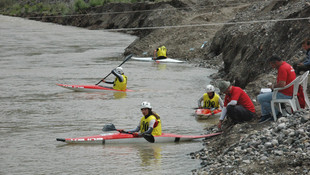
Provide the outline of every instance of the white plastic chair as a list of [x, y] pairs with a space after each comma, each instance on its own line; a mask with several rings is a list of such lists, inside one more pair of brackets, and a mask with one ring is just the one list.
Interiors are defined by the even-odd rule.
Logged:
[[[297, 96], [299, 86], [300, 82], [300, 80], [302, 77], [303, 76], [298, 76], [297, 78], [290, 83], [284, 87], [280, 88], [275, 88], [273, 91], [271, 103], [271, 106], [272, 114], [275, 122], [277, 120], [277, 116], [275, 112], [275, 104], [278, 103], [278, 108], [282, 113], [281, 108], [281, 103], [286, 103], [290, 105], [293, 111], [293, 112], [297, 111], [298, 107], [300, 108]], [[286, 89], [292, 86], [294, 86], [293, 90], [293, 94], [291, 99], [277, 99], [277, 94], [279, 90], [280, 90]]]

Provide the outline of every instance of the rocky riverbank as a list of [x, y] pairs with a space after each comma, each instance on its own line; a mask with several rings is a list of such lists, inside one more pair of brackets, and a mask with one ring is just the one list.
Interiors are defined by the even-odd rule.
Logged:
[[205, 148], [199, 151], [191, 153], [191, 157], [194, 159], [201, 159], [201, 164], [202, 168], [197, 170], [192, 170], [193, 174], [277, 174], [310, 174], [310, 109], [306, 110], [302, 110], [289, 117], [280, 117], [277, 122], [270, 122], [262, 124], [258, 124], [254, 121], [249, 123], [238, 124], [232, 127], [229, 131], [218, 137], [209, 139], [204, 141]]
[[[237, 86], [243, 87], [254, 101], [261, 88], [265, 87], [267, 83], [275, 80], [276, 74], [266, 62], [267, 58], [274, 54], [281, 56], [286, 61], [291, 63], [304, 57], [301, 47], [301, 43], [306, 37], [310, 37], [310, 5], [309, 0], [296, 1], [292, 0], [286, 1], [232, 0], [211, 0], [207, 1], [193, 0], [174, 0], [170, 1], [137, 3], [111, 3], [101, 6], [85, 9], [78, 14], [65, 15], [59, 14], [49, 14], [22, 12], [18, 16], [41, 21], [88, 28], [93, 29], [105, 29], [113, 31], [121, 28], [120, 32], [136, 35], [140, 37], [126, 49], [124, 55], [133, 54], [140, 56], [152, 56], [154, 48], [164, 44], [168, 49], [168, 56], [185, 60], [197, 66], [218, 69], [218, 73], [214, 74], [211, 78], [228, 80]], [[191, 154], [191, 158], [198, 158], [202, 160], [202, 169], [193, 170], [193, 174], [309, 174], [309, 131], [309, 109], [297, 113], [293, 116], [286, 118], [281, 118], [276, 122], [271, 122], [257, 125], [257, 121], [235, 125], [220, 136], [209, 139], [204, 142], [205, 148]], [[258, 114], [260, 115], [259, 103], [254, 102]], [[217, 128], [206, 128], [207, 132], [215, 132]], [[33, 2], [29, 0], [21, 3]], [[73, 1], [67, 0], [67, 4]]]

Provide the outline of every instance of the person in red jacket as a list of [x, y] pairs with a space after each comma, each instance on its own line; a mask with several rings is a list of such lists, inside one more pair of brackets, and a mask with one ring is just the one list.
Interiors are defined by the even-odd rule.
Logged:
[[225, 94], [224, 104], [218, 125], [218, 128], [221, 129], [222, 123], [224, 119], [226, 116], [230, 118], [231, 119], [233, 123], [238, 123], [251, 120], [256, 116], [255, 111], [256, 113], [255, 108], [253, 103], [248, 95], [241, 88], [236, 86], [232, 86], [229, 81], [220, 81], [218, 85], [219, 88], [221, 92]]
[[[276, 82], [272, 88], [278, 88], [283, 87], [292, 82], [296, 77], [295, 71], [291, 65], [281, 59], [281, 58], [277, 56], [273, 56], [269, 58], [268, 62], [269, 62], [271, 67], [278, 70], [277, 78]], [[273, 118], [271, 114], [271, 108], [272, 92], [268, 92], [270, 93], [265, 93], [257, 95], [257, 99], [261, 106], [261, 115], [262, 115], [259, 122], [261, 123], [263, 122], [272, 120]], [[281, 89], [277, 95], [277, 99], [288, 99], [292, 98], [293, 92], [293, 86], [290, 86], [292, 87], [282, 90]], [[277, 115], [282, 115], [277, 111], [276, 111]]]

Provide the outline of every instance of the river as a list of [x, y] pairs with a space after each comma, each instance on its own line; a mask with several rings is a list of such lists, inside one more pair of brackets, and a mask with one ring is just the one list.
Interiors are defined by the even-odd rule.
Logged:
[[[191, 170], [200, 167], [200, 160], [191, 159], [189, 153], [203, 149], [201, 140], [182, 143], [152, 144], [88, 145], [73, 145], [57, 142], [55, 138], [77, 137], [95, 135], [102, 133], [101, 129], [105, 124], [112, 123], [118, 128], [127, 129], [132, 129], [136, 127], [141, 117], [140, 104], [144, 101], [149, 101], [157, 113], [161, 116], [163, 132], [188, 135], [197, 135], [204, 134], [203, 129], [211, 123], [197, 121], [193, 116], [194, 108], [197, 104], [197, 99], [203, 94], [205, 85], [210, 81], [208, 76], [216, 71], [184, 63], [166, 63], [141, 62], [129, 60], [122, 66], [128, 78], [128, 88], [135, 91], [120, 94], [111, 92], [93, 93], [75, 92], [56, 86], [56, 83], [71, 84], [95, 84], [123, 61], [123, 53], [125, 48], [136, 39], [136, 37], [119, 33], [113, 33], [100, 30], [90, 30], [35, 21], [12, 17], [0, 16], [0, 70], [1, 74], [0, 81], [1, 96], [0, 125], [1, 143], [0, 174], [167, 174], [191, 174]], [[108, 79], [113, 80], [112, 74]]]

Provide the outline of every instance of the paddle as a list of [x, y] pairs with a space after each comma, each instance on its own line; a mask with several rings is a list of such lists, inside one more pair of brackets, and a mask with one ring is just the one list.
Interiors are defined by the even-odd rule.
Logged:
[[[107, 124], [106, 126], [105, 124], [102, 130], [105, 131], [119, 131], [120, 133], [133, 134], [133, 133], [122, 131], [118, 129], [115, 128], [114, 124]], [[150, 134], [145, 134], [144, 133], [143, 138], [147, 140], [148, 142], [153, 143], [155, 142], [154, 136]]]
[[[125, 58], [125, 60], [117, 67], [119, 67], [125, 63], [127, 61], [134, 55], [131, 54], [129, 55]], [[107, 78], [111, 73], [111, 71], [109, 74], [99, 81], [96, 85], [100, 84], [103, 80]]]

